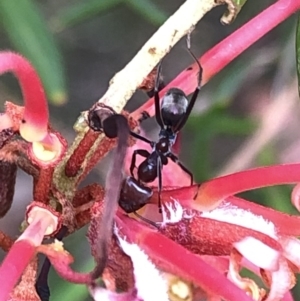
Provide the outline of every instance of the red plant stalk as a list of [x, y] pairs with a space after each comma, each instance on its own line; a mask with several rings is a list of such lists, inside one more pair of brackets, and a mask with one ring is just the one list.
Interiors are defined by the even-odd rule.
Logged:
[[16, 285], [24, 270], [32, 259], [36, 252], [36, 247], [40, 245], [43, 239], [45, 234], [50, 234], [57, 228], [57, 217], [53, 217], [49, 212], [43, 209], [32, 209], [32, 213], [28, 220], [32, 219], [32, 221], [23, 233], [12, 246], [0, 267], [0, 279], [1, 283], [0, 296], [0, 301], [7, 301], [10, 293], [14, 287]]
[[[14, 73], [18, 79], [22, 90], [25, 107], [23, 118], [23, 122], [20, 126], [20, 131], [23, 138], [30, 142], [42, 140], [47, 134], [48, 120], [49, 118], [47, 102], [42, 84], [35, 70], [27, 60], [19, 54], [8, 51], [0, 52], [0, 74], [10, 71]], [[3, 124], [0, 129], [3, 129]]]
[[[236, 197], [231, 196], [226, 199], [224, 203], [230, 204], [241, 209], [247, 210], [253, 213], [253, 214], [262, 216], [266, 219], [272, 222], [276, 227], [280, 235], [296, 236], [300, 236], [300, 216], [286, 214], [267, 207]], [[223, 206], [223, 202], [222, 204], [219, 206]]]
[[34, 256], [36, 251], [36, 247], [31, 241], [25, 240], [21, 240], [14, 243], [14, 244], [8, 254], [5, 258], [0, 268], [0, 279], [1, 283], [0, 298], [1, 301], [7, 301], [10, 293], [11, 293], [14, 287], [17, 283], [23, 272], [31, 260]]
[[60, 155], [64, 148], [58, 136], [54, 133], [50, 133], [48, 129], [49, 113], [45, 93], [41, 82], [36, 72], [29, 62], [25, 58], [18, 54], [9, 51], [0, 52], [0, 74], [10, 71], [14, 73], [18, 79], [22, 90], [24, 102], [24, 112], [20, 113], [21, 112], [18, 106], [11, 105], [7, 106], [6, 114], [2, 114], [0, 117], [0, 130], [2, 131], [7, 128], [13, 128], [14, 131], [19, 131], [22, 137], [29, 142], [33, 142], [31, 146], [31, 151], [29, 155], [47, 164], [51, 161], [51, 164]]
[[[279, 233], [285, 235], [300, 236], [300, 216], [289, 215], [261, 205], [232, 196], [238, 193], [259, 188], [276, 185], [299, 183], [300, 174], [300, 164], [287, 164], [281, 165], [257, 168], [235, 173], [210, 180], [200, 185], [196, 185], [174, 189], [170, 187], [162, 192], [161, 196], [163, 201], [168, 202], [173, 199], [177, 200], [182, 206], [198, 210], [214, 207], [219, 204], [218, 208], [225, 206], [233, 206], [250, 211], [252, 214], [263, 216], [274, 223], [278, 229]], [[150, 203], [157, 203], [157, 192], [155, 192]], [[194, 197], [197, 196], [195, 202]]]
[[[161, 194], [163, 198], [172, 197], [176, 199], [178, 197], [182, 205], [200, 211], [205, 211], [214, 209], [224, 200], [228, 197], [239, 193], [260, 188], [277, 185], [292, 184], [300, 183], [300, 166], [299, 162], [294, 164], [287, 164], [256, 168], [231, 174], [213, 179], [203, 183], [191, 186], [179, 188], [174, 190], [170, 187]], [[157, 193], [155, 193], [151, 202], [154, 203], [157, 199]]]
[[214, 205], [221, 201], [228, 196], [237, 194], [241, 192], [274, 185], [295, 184], [300, 182], [300, 163], [295, 164], [288, 164], [256, 168], [216, 178], [201, 184], [198, 190], [197, 198], [195, 202], [201, 204], [202, 202]]
[[[202, 84], [207, 83], [210, 79], [249, 47], [266, 34], [297, 11], [300, 9], [300, 0], [279, 0], [252, 19], [218, 44], [205, 53], [199, 60], [203, 68], [203, 77]], [[176, 87], [183, 90], [187, 95], [193, 92], [197, 84], [197, 78], [198, 68], [196, 62], [183, 71], [164, 88], [160, 93], [161, 96], [165, 94], [167, 90], [172, 87]], [[150, 98], [147, 102], [132, 113], [132, 117], [138, 120], [142, 112], [146, 112], [151, 116], [153, 116], [155, 112], [154, 105], [154, 99]]]

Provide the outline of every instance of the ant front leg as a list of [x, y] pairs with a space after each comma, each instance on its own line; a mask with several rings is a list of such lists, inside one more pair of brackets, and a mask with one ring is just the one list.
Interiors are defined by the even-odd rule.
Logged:
[[161, 197], [162, 183], [162, 163], [160, 157], [158, 157], [157, 162], [157, 167], [158, 183], [158, 201], [159, 213], [162, 213]]
[[[49, 301], [50, 299], [50, 291], [48, 283], [48, 276], [51, 265], [50, 260], [46, 257], [45, 259], [39, 275], [36, 281], [35, 288], [38, 295], [39, 296], [41, 301]], [[62, 227], [59, 232], [54, 237], [60, 241], [64, 238], [64, 236], [67, 234], [68, 230], [66, 226], [62, 226]]]
[[136, 160], [136, 156], [139, 155], [146, 158], [150, 156], [150, 154], [147, 150], [139, 149], [133, 152], [130, 168], [130, 173], [133, 178], [134, 178], [133, 172], [135, 167], [137, 166], [135, 166]]
[[130, 135], [135, 138], [140, 140], [151, 145], [152, 146], [153, 146], [153, 142], [142, 136], [132, 131], [130, 131]]
[[155, 110], [155, 114], [156, 120], [158, 124], [161, 128], [164, 128], [164, 123], [161, 114], [160, 102], [159, 93], [159, 85], [161, 69], [161, 60], [158, 65], [158, 69], [157, 74], [154, 91]]
[[180, 131], [183, 127], [187, 121], [196, 101], [198, 94], [201, 88], [202, 79], [203, 69], [200, 63], [194, 54], [191, 50], [190, 41], [190, 35], [188, 35], [187, 38], [187, 49], [190, 54], [195, 61], [199, 69], [199, 71], [197, 81], [197, 86], [194, 91], [184, 116], [177, 126], [175, 130], [175, 132]]
[[159, 229], [158, 225], [154, 222], [142, 216], [135, 211], [134, 210], [133, 214], [143, 221], [149, 224], [158, 229]]
[[179, 161], [178, 157], [173, 154], [174, 153], [169, 153], [168, 156], [173, 162], [179, 165], [181, 169], [187, 173], [190, 177], [191, 181], [191, 187], [193, 184], [193, 174]]

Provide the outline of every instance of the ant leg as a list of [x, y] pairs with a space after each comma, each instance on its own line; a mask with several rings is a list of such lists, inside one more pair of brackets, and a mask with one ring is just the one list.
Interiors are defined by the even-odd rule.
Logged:
[[162, 213], [161, 198], [162, 182], [162, 165], [160, 157], [158, 157], [157, 162], [157, 167], [158, 183], [158, 201], [159, 213]]
[[150, 224], [151, 225], [158, 229], [159, 229], [158, 225], [154, 222], [142, 216], [135, 211], [134, 210], [133, 214], [143, 221]]
[[159, 126], [162, 128], [164, 127], [164, 124], [161, 115], [160, 101], [159, 94], [159, 87], [161, 68], [161, 60], [158, 65], [158, 67], [155, 84], [154, 92], [155, 110], [155, 114], [156, 120]]
[[130, 131], [130, 135], [135, 138], [140, 140], [151, 145], [153, 144], [153, 142], [142, 136], [132, 131]]
[[193, 174], [179, 161], [178, 157], [173, 154], [174, 153], [169, 153], [168, 156], [173, 162], [179, 165], [181, 169], [187, 173], [190, 177], [191, 181], [191, 187], [193, 184]]
[[[35, 288], [37, 293], [41, 300], [42, 301], [49, 301], [50, 297], [50, 290], [48, 284], [48, 276], [51, 265], [50, 260], [46, 257], [45, 259], [39, 275], [36, 281]], [[61, 241], [66, 234], [68, 230], [66, 226], [62, 226], [62, 227], [59, 232], [54, 237], [60, 241]]]
[[136, 156], [139, 155], [143, 157], [147, 158], [150, 154], [147, 150], [139, 149], [133, 152], [130, 168], [130, 173], [133, 178], [134, 178], [133, 171], [135, 167], [136, 160]]
[[197, 98], [199, 91], [200, 91], [202, 79], [203, 69], [200, 63], [190, 48], [190, 33], [187, 37], [187, 49], [190, 54], [193, 58], [198, 66], [199, 69], [197, 86], [194, 92], [189, 103], [185, 114], [184, 115], [184, 116], [178, 124], [175, 130], [176, 132], [181, 130], [185, 124], [192, 110]]

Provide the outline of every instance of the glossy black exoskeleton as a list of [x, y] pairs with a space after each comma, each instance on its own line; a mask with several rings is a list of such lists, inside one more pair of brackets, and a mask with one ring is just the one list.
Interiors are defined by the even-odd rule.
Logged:
[[119, 201], [119, 206], [127, 213], [132, 213], [140, 209], [144, 206], [149, 203], [149, 201], [153, 194], [153, 192], [151, 188], [144, 185], [132, 177], [127, 177], [123, 180]]
[[151, 225], [157, 227], [156, 223], [142, 216], [136, 212], [147, 204], [149, 204], [154, 191], [149, 187], [145, 186], [134, 178], [129, 176], [124, 179], [122, 185], [119, 199], [118, 203], [121, 208], [127, 213], [131, 213], [135, 214], [138, 218]]
[[179, 160], [177, 156], [171, 151], [172, 147], [175, 142], [177, 134], [184, 126], [191, 112], [196, 100], [201, 87], [202, 73], [202, 68], [195, 56], [191, 51], [188, 43], [188, 51], [194, 59], [199, 67], [198, 84], [189, 102], [184, 92], [177, 88], [170, 88], [163, 97], [160, 106], [159, 89], [159, 81], [161, 70], [161, 62], [158, 67], [157, 78], [154, 91], [155, 113], [156, 121], [160, 127], [159, 138], [157, 142], [148, 140], [148, 139], [131, 131], [131, 135], [151, 145], [152, 149], [151, 153], [144, 149], [135, 150], [133, 154], [130, 168], [130, 172], [133, 178], [134, 176], [134, 169], [136, 166], [136, 157], [138, 155], [146, 158], [137, 168], [137, 180], [148, 184], [158, 178], [158, 186], [159, 210], [161, 213], [161, 206], [160, 195], [162, 188], [162, 166], [168, 164], [168, 159], [170, 159], [181, 167], [191, 178], [191, 186], [193, 183], [193, 175]]

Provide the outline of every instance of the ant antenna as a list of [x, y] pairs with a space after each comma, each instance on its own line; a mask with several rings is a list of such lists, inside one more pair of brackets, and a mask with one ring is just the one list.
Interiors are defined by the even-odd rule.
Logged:
[[155, 113], [156, 121], [161, 128], [164, 128], [164, 124], [163, 119], [161, 113], [160, 100], [159, 96], [159, 92], [160, 76], [162, 67], [161, 66], [162, 62], [161, 60], [158, 64], [154, 90], [155, 111]]

